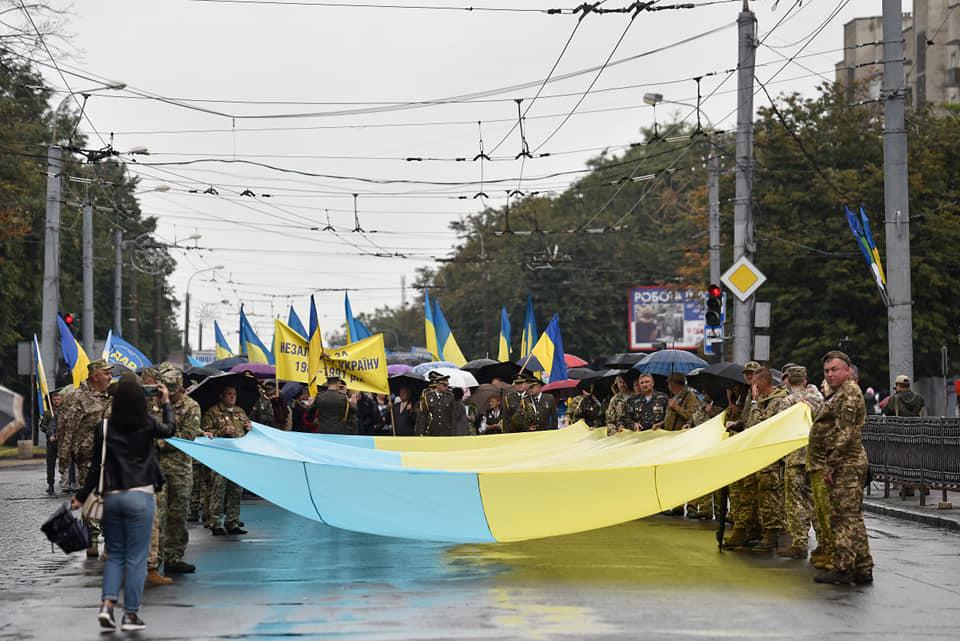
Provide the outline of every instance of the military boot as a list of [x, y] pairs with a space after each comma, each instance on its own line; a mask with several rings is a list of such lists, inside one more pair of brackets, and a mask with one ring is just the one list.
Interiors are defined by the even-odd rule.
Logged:
[[777, 549], [776, 552], [777, 556], [784, 558], [801, 559], [807, 558], [807, 548], [791, 545], [789, 546], [783, 546]]
[[828, 571], [814, 577], [815, 582], [824, 584], [843, 585], [848, 585], [855, 582], [855, 578], [854, 573], [846, 570], [834, 569], [829, 571]]
[[772, 552], [778, 547], [779, 529], [766, 529], [761, 540], [751, 548], [753, 551], [762, 552]]
[[169, 585], [173, 583], [173, 579], [160, 574], [156, 568], [150, 568], [145, 579], [145, 587], [159, 586], [164, 585]]
[[747, 542], [749, 537], [745, 529], [735, 527], [730, 536], [725, 539], [723, 543], [723, 549], [738, 549], [743, 547]]
[[810, 554], [810, 564], [819, 569], [828, 569], [832, 568], [830, 554], [826, 551], [819, 547], [818, 547]]

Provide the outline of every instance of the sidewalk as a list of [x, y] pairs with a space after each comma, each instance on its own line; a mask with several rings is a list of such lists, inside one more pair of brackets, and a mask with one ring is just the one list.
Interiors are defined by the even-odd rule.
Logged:
[[929, 495], [925, 497], [926, 505], [920, 506], [920, 492], [916, 491], [913, 497], [903, 498], [899, 496], [897, 487], [891, 486], [889, 498], [883, 498], [883, 483], [873, 483], [871, 489], [872, 495], [864, 495], [864, 511], [913, 521], [926, 524], [960, 531], [960, 492], [947, 492], [947, 501], [953, 504], [953, 509], [939, 509], [938, 505], [942, 500], [942, 491], [931, 489]]

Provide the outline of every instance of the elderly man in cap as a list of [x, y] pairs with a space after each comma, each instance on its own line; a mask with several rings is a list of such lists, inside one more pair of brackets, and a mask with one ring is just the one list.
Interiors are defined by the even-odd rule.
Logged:
[[429, 387], [423, 391], [420, 400], [415, 431], [418, 436], [454, 436], [454, 429], [458, 416], [455, 397], [449, 389], [449, 376], [431, 370], [428, 374]]
[[[814, 552], [812, 561], [816, 564], [827, 560], [828, 536], [820, 524], [823, 520], [813, 519], [813, 505], [809, 479], [805, 469], [806, 457], [806, 448], [802, 448], [785, 456], [784, 479], [784, 497], [785, 528], [790, 538], [790, 545], [778, 548], [777, 555], [788, 558], [803, 559], [807, 557], [809, 541], [809, 529], [812, 521], [817, 536], [818, 548]], [[786, 403], [792, 405], [802, 402], [807, 404], [811, 409], [811, 415], [815, 415], [824, 400], [816, 387], [808, 384], [806, 368], [792, 363], [784, 368], [787, 394]]]
[[308, 411], [308, 416], [316, 426], [318, 433], [348, 435], [357, 433], [356, 410], [356, 402], [347, 395], [343, 379], [335, 375], [328, 375], [326, 389], [319, 391]]
[[527, 378], [527, 392], [520, 400], [520, 407], [513, 417], [514, 431], [519, 432], [548, 430], [558, 428], [558, 416], [556, 399], [550, 394], [543, 394], [542, 389], [542, 381], [531, 374]]
[[864, 399], [860, 388], [851, 378], [851, 359], [842, 351], [829, 351], [822, 359], [825, 379], [833, 393], [826, 399], [815, 417], [810, 432], [806, 467], [812, 478], [821, 477], [829, 491], [833, 537], [833, 548], [831, 552], [831, 570], [814, 578], [819, 583], [838, 584], [867, 584], [873, 582], [872, 563], [862, 510], [863, 489], [865, 482], [868, 463], [862, 440], [862, 431], [866, 414]]
[[[58, 415], [58, 435], [61, 458], [60, 472], [62, 477], [67, 473], [71, 457], [77, 468], [77, 480], [81, 488], [85, 483], [87, 474], [92, 460], [95, 429], [101, 422], [110, 403], [107, 390], [111, 382], [110, 368], [105, 360], [99, 359], [88, 363], [88, 377], [76, 390], [65, 399]], [[99, 534], [99, 525], [88, 521], [91, 538], [91, 545], [87, 552], [87, 556], [93, 558], [98, 556], [97, 538]]]
[[674, 372], [668, 378], [668, 385], [671, 395], [667, 403], [667, 411], [661, 428], [668, 431], [676, 431], [691, 427], [694, 414], [700, 405], [696, 396], [686, 384], [686, 379], [683, 374]]

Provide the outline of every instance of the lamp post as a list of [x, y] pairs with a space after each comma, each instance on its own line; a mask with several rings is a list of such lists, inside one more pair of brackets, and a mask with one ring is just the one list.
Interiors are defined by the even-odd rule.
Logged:
[[189, 325], [190, 303], [190, 298], [189, 289], [193, 278], [199, 274], [223, 269], [222, 265], [206, 268], [195, 271], [188, 279], [186, 288], [185, 299], [185, 317], [183, 343], [183, 358], [185, 365], [189, 354]]
[[126, 87], [125, 83], [112, 83], [80, 91], [69, 92], [58, 105], [54, 113], [51, 141], [48, 147], [47, 190], [44, 242], [44, 267], [42, 288], [41, 349], [46, 371], [47, 380], [54, 384], [58, 361], [56, 354], [56, 318], [59, 299], [59, 257], [60, 209], [63, 159], [61, 148], [58, 144], [57, 117], [67, 100], [78, 94], [86, 95], [103, 90], [120, 90]]

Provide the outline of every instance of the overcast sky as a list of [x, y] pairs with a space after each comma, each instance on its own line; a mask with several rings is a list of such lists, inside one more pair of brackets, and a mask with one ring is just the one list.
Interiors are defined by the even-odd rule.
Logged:
[[[455, 183], [480, 180], [480, 162], [454, 162], [457, 157], [473, 158], [479, 151], [478, 120], [491, 162], [483, 164], [485, 180], [512, 179], [483, 186], [492, 206], [502, 206], [521, 171], [519, 131], [514, 131], [493, 151], [516, 122], [518, 97], [526, 110], [577, 24], [577, 16], [527, 12], [479, 12], [316, 6], [284, 4], [169, 0], [86, 0], [74, 3], [67, 27], [76, 54], [61, 62], [66, 70], [126, 82], [130, 88], [224, 114], [218, 115], [136, 96], [128, 91], [94, 94], [86, 107], [93, 126], [120, 151], [146, 145], [151, 153], [128, 171], [142, 178], [141, 191], [170, 187], [141, 195], [143, 212], [159, 217], [159, 237], [197, 248], [172, 251], [179, 264], [172, 281], [181, 300], [189, 277], [200, 269], [222, 265], [223, 270], [197, 275], [190, 284], [195, 322], [201, 305], [229, 301], [210, 309], [234, 343], [241, 300], [265, 343], [272, 337], [272, 316], [285, 318], [292, 303], [306, 323], [309, 293], [315, 292], [324, 331], [338, 330], [343, 321], [343, 293], [317, 290], [348, 287], [355, 314], [400, 303], [402, 275], [411, 284], [417, 268], [433, 264], [432, 257], [448, 255], [456, 240], [447, 223], [481, 208], [478, 185], [367, 182], [404, 180]], [[638, 128], [653, 124], [653, 110], [642, 102], [644, 92], [661, 92], [668, 101], [696, 102], [696, 77], [736, 66], [738, 0], [688, 10], [642, 13], [633, 22], [624, 14], [589, 15], [579, 24], [554, 76], [602, 65], [629, 24], [612, 61], [669, 46], [660, 52], [606, 68], [575, 114], [547, 140], [596, 77], [596, 72], [549, 83], [527, 113], [525, 136], [531, 151], [551, 155], [524, 162], [521, 190], [559, 191], [582, 174], [545, 179], [546, 174], [583, 169], [585, 161], [607, 147], [613, 154], [639, 139]], [[757, 52], [759, 79], [772, 79], [771, 90], [812, 94], [818, 83], [833, 79], [835, 63], [842, 59], [842, 25], [854, 17], [879, 14], [880, 1], [852, 0], [808, 43], [811, 37], [838, 6], [837, 0], [767, 1], [750, 3], [757, 15], [761, 38], [790, 11]], [[735, 128], [735, 80], [720, 72], [703, 80], [704, 114], [720, 129]], [[574, 2], [428, 0], [418, 4], [546, 9], [573, 7]], [[387, 105], [460, 96], [525, 83], [533, 86], [441, 105]], [[203, 158], [252, 161], [326, 177], [305, 176], [237, 162], [154, 166]], [[661, 122], [675, 112], [696, 121], [689, 107], [662, 105], [656, 111]], [[71, 90], [90, 88], [91, 81], [68, 75]], [[361, 227], [366, 233], [354, 232], [354, 193]], [[55, 71], [44, 70], [53, 86], [64, 87]], [[212, 348], [212, 331], [208, 324], [203, 347]], [[403, 0], [369, 0], [370, 4], [403, 4]], [[196, 349], [196, 322], [191, 323], [191, 341]], [[670, 45], [718, 29], [687, 44]], [[625, 6], [625, 1], [609, 0], [604, 7]], [[408, 163], [408, 156], [439, 159]], [[212, 187], [220, 194], [188, 193]], [[496, 239], [490, 238], [486, 250], [496, 251]], [[803, 47], [801, 57], [780, 68]]]

